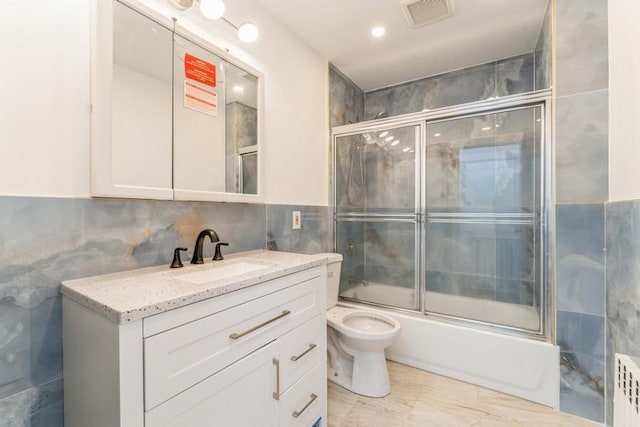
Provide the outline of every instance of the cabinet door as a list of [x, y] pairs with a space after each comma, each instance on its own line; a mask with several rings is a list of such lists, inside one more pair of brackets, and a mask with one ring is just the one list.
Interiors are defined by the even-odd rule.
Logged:
[[202, 382], [169, 400], [145, 415], [145, 427], [200, 427], [206, 425], [221, 427], [252, 426], [278, 426], [278, 403], [273, 397], [276, 385], [274, 359], [277, 355], [277, 342], [272, 342]]
[[174, 150], [173, 155], [174, 167], [173, 176], [176, 199], [199, 200], [211, 200], [211, 193], [226, 192], [225, 175], [225, 104], [225, 64], [219, 57], [179, 35], [175, 35], [174, 52]]
[[93, 196], [113, 196], [138, 198], [173, 199], [172, 178], [172, 48], [173, 38], [172, 31], [161, 24], [114, 0], [97, 2], [98, 12], [95, 39], [96, 53], [92, 61], [91, 170], [91, 190]]

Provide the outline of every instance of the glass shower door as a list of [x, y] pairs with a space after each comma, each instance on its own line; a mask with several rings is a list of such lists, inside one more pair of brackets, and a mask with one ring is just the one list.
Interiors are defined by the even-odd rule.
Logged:
[[428, 312], [539, 333], [542, 329], [541, 310], [543, 300], [540, 220], [541, 216], [542, 105], [485, 114], [428, 122], [426, 128], [425, 173], [426, 177], [425, 274], [424, 311]]
[[334, 141], [335, 217], [335, 250], [343, 255], [340, 294], [342, 298], [413, 310], [420, 310], [419, 261], [420, 246], [418, 217], [420, 188], [419, 184], [420, 168], [416, 165], [420, 150], [421, 124], [414, 124], [337, 136]]

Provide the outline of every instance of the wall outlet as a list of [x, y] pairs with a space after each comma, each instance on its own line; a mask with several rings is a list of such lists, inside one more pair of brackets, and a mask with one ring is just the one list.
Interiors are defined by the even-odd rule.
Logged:
[[300, 211], [293, 211], [292, 214], [292, 228], [295, 229], [301, 229], [301, 215]]

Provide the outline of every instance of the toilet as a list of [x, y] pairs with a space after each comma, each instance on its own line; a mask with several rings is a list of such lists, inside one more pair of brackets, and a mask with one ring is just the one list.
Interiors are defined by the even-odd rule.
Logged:
[[328, 380], [333, 382], [357, 394], [372, 397], [383, 397], [390, 393], [390, 384], [384, 350], [396, 340], [400, 333], [400, 323], [392, 317], [368, 310], [343, 307], [337, 307], [342, 257], [340, 254], [329, 254], [327, 264], [327, 350], [328, 354], [327, 369]]

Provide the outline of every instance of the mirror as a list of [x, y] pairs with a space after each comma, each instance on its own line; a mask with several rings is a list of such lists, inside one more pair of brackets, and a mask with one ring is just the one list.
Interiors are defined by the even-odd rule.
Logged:
[[92, 63], [92, 188], [92, 196], [188, 200], [259, 201], [259, 73], [226, 57], [209, 44], [167, 18], [149, 9], [138, 10], [139, 5], [123, 0], [98, 3], [97, 54]]
[[200, 199], [202, 194], [217, 193], [257, 194], [258, 116], [258, 78], [197, 44], [177, 34], [174, 39], [174, 188], [177, 198]]

